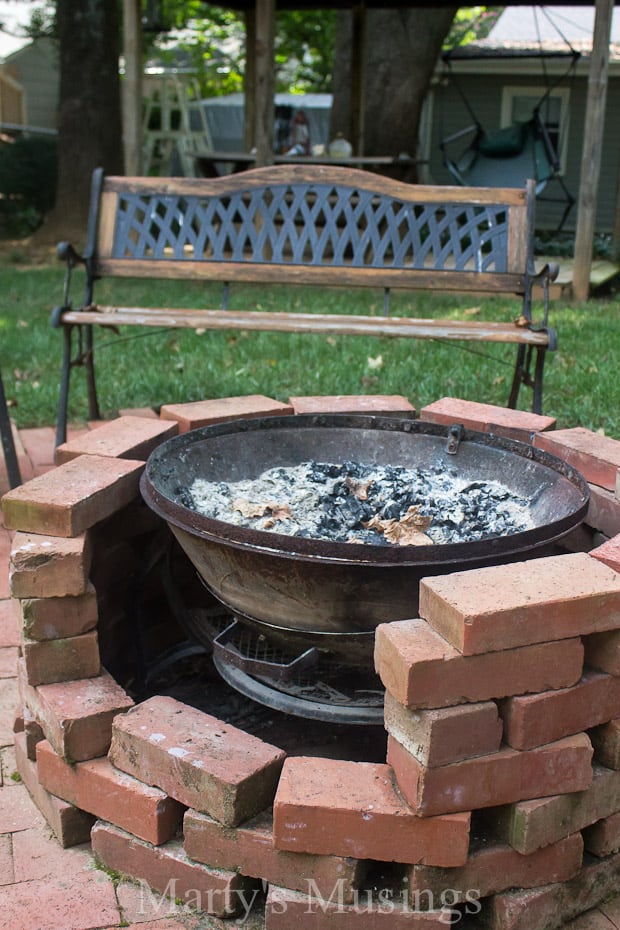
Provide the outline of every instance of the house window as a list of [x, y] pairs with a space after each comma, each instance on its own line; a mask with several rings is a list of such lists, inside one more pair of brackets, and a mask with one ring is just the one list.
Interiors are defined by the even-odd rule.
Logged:
[[502, 98], [501, 121], [502, 127], [511, 125], [516, 122], [526, 122], [531, 118], [536, 107], [540, 107], [540, 114], [549, 136], [550, 141], [558, 155], [560, 164], [560, 173], [565, 173], [566, 166], [569, 110], [569, 88], [556, 88], [546, 98], [544, 89], [539, 87], [528, 87], [506, 86], [503, 90]]

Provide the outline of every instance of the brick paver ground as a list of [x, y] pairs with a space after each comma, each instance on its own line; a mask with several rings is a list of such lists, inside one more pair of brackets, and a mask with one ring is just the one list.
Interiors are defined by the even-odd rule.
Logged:
[[[121, 927], [136, 930], [229, 930], [243, 926], [245, 930], [260, 930], [262, 922], [259, 918], [225, 921], [185, 912], [181, 906], [139, 884], [120, 879], [97, 866], [88, 844], [68, 849], [61, 848], [16, 774], [12, 727], [17, 705], [17, 687], [12, 663], [17, 653], [19, 634], [8, 604], [7, 570], [10, 535], [0, 524], [0, 930], [113, 930]], [[53, 467], [53, 428], [23, 430], [16, 437], [19, 464], [24, 481]], [[620, 896], [566, 925], [569, 930], [620, 930]], [[0, 495], [8, 489], [4, 462], [0, 459]]]

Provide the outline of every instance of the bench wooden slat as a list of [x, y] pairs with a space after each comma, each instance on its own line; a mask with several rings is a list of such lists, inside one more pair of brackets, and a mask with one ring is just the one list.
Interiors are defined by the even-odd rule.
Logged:
[[161, 259], [117, 259], [101, 258], [97, 264], [97, 272], [103, 276], [110, 275], [117, 277], [155, 277], [165, 279], [211, 280], [220, 282], [231, 280], [240, 283], [295, 284], [389, 288], [407, 290], [448, 291], [522, 295], [525, 288], [524, 275], [495, 273], [491, 274], [472, 271], [382, 269], [352, 267], [306, 266], [272, 263], [242, 263]]
[[82, 311], [65, 311], [62, 316], [63, 323], [115, 326], [129, 325], [217, 330], [240, 330], [381, 336], [391, 337], [438, 338], [471, 341], [484, 341], [545, 346], [549, 341], [547, 332], [535, 332], [525, 327], [512, 323], [473, 321], [434, 320], [400, 317], [377, 317], [337, 314], [319, 314], [258, 311], [210, 310], [100, 306]]

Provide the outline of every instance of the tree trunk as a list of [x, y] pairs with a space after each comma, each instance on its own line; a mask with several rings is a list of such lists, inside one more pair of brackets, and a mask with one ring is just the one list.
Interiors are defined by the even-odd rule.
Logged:
[[58, 173], [55, 206], [36, 235], [40, 243], [69, 239], [80, 248], [84, 246], [91, 176], [94, 167], [103, 166], [108, 173], [123, 173], [119, 62], [120, 36], [119, 5], [116, 0], [57, 0], [57, 22], [60, 62], [60, 101], [58, 127]]
[[[403, 152], [415, 157], [418, 146], [418, 129], [422, 107], [444, 39], [449, 30], [458, 6], [452, 7], [424, 7], [408, 9], [369, 9], [367, 25], [368, 47], [366, 51], [366, 101], [364, 141], [364, 155], [397, 155]], [[351, 124], [350, 104], [351, 96], [351, 13], [344, 11], [339, 14], [337, 27], [333, 85], [334, 99], [331, 118], [330, 134], [332, 139], [338, 131], [348, 137]]]

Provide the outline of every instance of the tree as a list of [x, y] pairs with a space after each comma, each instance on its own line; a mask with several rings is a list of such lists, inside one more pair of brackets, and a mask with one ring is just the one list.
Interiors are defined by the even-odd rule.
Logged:
[[68, 237], [79, 243], [83, 241], [88, 209], [90, 180], [93, 169], [101, 164], [109, 173], [123, 173], [119, 67], [120, 37], [119, 9], [116, 0], [56, 0], [56, 33], [59, 45], [60, 77], [60, 98], [58, 136], [58, 175], [55, 206], [36, 235], [41, 243]]
[[[367, 13], [367, 33], [369, 37], [366, 70], [366, 95], [364, 153], [370, 155], [407, 153], [414, 156], [417, 151], [418, 130], [422, 106], [445, 38], [449, 31], [457, 10], [457, 6], [402, 9], [370, 9]], [[345, 12], [338, 15], [333, 88], [334, 97], [331, 121], [331, 133], [342, 132], [346, 135], [351, 122], [350, 104], [351, 70], [351, 17]]]

